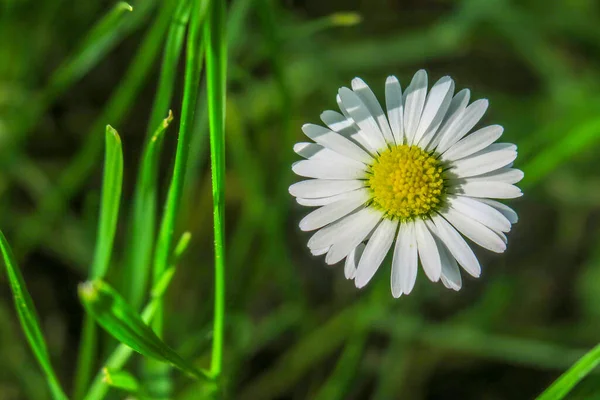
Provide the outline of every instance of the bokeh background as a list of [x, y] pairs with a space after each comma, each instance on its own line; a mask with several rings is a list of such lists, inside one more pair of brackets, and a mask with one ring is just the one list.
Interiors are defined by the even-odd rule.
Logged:
[[[531, 399], [600, 339], [600, 3], [593, 0], [554, 1], [538, 0], [285, 0], [235, 0], [229, 3], [228, 23], [230, 54], [227, 112], [227, 308], [225, 364], [227, 395], [238, 399]], [[335, 93], [357, 75], [364, 78], [382, 100], [385, 78], [392, 73], [406, 86], [416, 69], [426, 68], [431, 82], [450, 74], [459, 88], [470, 87], [473, 98], [488, 98], [491, 104], [483, 122], [504, 125], [504, 139], [520, 147], [516, 166], [525, 170], [524, 197], [510, 202], [521, 218], [510, 234], [507, 253], [498, 255], [476, 249], [484, 270], [478, 281], [463, 274], [463, 290], [454, 293], [420, 275], [412, 295], [393, 300], [389, 291], [389, 261], [383, 265], [370, 285], [360, 292], [344, 277], [340, 266], [326, 267], [322, 259], [311, 256], [305, 245], [309, 235], [296, 227], [305, 212], [286, 191], [292, 181], [293, 143], [304, 139], [299, 127], [306, 122], [318, 123], [321, 110], [336, 108]], [[83, 314], [77, 295], [77, 284], [86, 278], [95, 240], [102, 171], [103, 127], [110, 122], [122, 136], [125, 154], [125, 187], [114, 261], [108, 281], [118, 288], [126, 285], [118, 267], [128, 254], [127, 216], [156, 83], [167, 24], [160, 25], [162, 1], [146, 0], [132, 1], [134, 11], [122, 20], [98, 61], [73, 67], [74, 55], [98, 49], [81, 48], [82, 38], [113, 5], [112, 1], [0, 0], [0, 224], [16, 253], [40, 316], [55, 368], [67, 389], [73, 378]], [[180, 230], [190, 230], [194, 238], [168, 293], [165, 341], [201, 366], [209, 364], [213, 277], [212, 218], [205, 90], [202, 82]], [[48, 399], [44, 379], [22, 335], [4, 276], [0, 290], [0, 399]], [[160, 174], [163, 199], [172, 167], [177, 124], [169, 128]], [[589, 375], [570, 396], [574, 399], [600, 398], [598, 374]], [[198, 384], [174, 372], [175, 399], [197, 399]], [[178, 122], [183, 72], [181, 67], [172, 108]], [[97, 366], [114, 343], [104, 339]], [[137, 358], [127, 368], [139, 376]]]

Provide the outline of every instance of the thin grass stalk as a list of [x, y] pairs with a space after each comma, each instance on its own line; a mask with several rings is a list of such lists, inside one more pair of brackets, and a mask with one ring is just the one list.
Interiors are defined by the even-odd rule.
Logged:
[[[203, 48], [200, 34], [208, 6], [208, 0], [195, 0], [193, 4], [186, 48], [186, 60], [183, 99], [178, 141], [172, 178], [169, 188], [157, 241], [153, 266], [153, 280], [155, 284], [169, 264], [174, 235], [181, 205], [186, 170], [189, 153], [189, 148], [194, 126], [194, 119], [202, 65]], [[161, 395], [169, 395], [170, 387], [168, 375], [168, 366], [149, 361], [146, 365], [146, 373], [150, 378], [150, 383], [155, 383], [165, 388], [160, 388]], [[152, 327], [160, 338], [163, 332], [163, 303], [159, 301], [157, 312]]]
[[[135, 188], [132, 212], [130, 247], [129, 257], [125, 266], [125, 287], [124, 294], [133, 308], [137, 310], [142, 304], [149, 274], [156, 228], [157, 190], [157, 178], [158, 166], [156, 162], [149, 170], [144, 166], [145, 156], [140, 161], [137, 182]], [[162, 140], [155, 143], [151, 143], [154, 137], [154, 131], [167, 113], [172, 100], [177, 68], [182, 48], [190, 13], [190, 0], [179, 0], [166, 40], [158, 86], [149, 121], [145, 149], [143, 154], [146, 155], [151, 146], [155, 145], [156, 159], [157, 163], [162, 149]], [[153, 188], [146, 188], [144, 184], [145, 179], [154, 183]]]
[[212, 188], [213, 198], [215, 265], [215, 292], [213, 326], [213, 337], [211, 366], [210, 370], [213, 377], [218, 380], [220, 376], [222, 368], [225, 307], [225, 260], [224, 237], [225, 223], [224, 219], [225, 207], [225, 130], [226, 94], [227, 47], [226, 24], [226, 5], [224, 1], [213, 1], [210, 8], [209, 19], [205, 27], [207, 70], [207, 90], [209, 114], [211, 165]]

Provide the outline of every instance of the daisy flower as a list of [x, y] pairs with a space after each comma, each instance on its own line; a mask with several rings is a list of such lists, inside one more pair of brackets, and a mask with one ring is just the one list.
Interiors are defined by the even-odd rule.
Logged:
[[395, 76], [387, 77], [385, 88], [386, 113], [371, 90], [362, 79], [354, 78], [351, 89], [344, 87], [339, 90], [337, 100], [341, 112], [324, 111], [320, 118], [327, 127], [313, 124], [305, 124], [301, 129], [314, 143], [297, 143], [293, 150], [304, 159], [293, 164], [292, 169], [299, 176], [311, 178], [291, 185], [289, 190], [299, 204], [318, 208], [304, 217], [298, 224], [303, 231], [316, 231], [307, 243], [312, 255], [325, 255], [326, 264], [335, 264], [345, 259], [344, 275], [360, 289], [370, 281], [391, 249], [393, 253], [391, 272], [391, 290], [394, 297], [410, 293], [415, 285], [419, 262], [427, 278], [434, 282], [441, 281], [448, 288], [460, 290], [462, 283], [459, 265], [472, 277], [479, 277], [481, 272], [479, 261], [463, 236], [482, 247], [497, 253], [505, 252], [507, 242], [506, 234], [517, 221], [517, 214], [509, 207], [493, 199], [507, 199], [519, 197], [523, 193], [514, 185], [524, 177], [522, 171], [511, 167], [518, 154], [515, 144], [495, 143], [504, 132], [500, 125], [487, 126], [470, 133], [486, 111], [489, 102], [483, 98], [469, 104], [470, 90], [464, 89], [455, 94], [455, 85], [451, 77], [440, 78], [428, 92], [427, 73], [420, 69], [404, 92]]

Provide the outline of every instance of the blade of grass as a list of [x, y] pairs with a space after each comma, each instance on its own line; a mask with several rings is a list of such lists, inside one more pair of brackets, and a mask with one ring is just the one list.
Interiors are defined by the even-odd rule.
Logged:
[[[176, 247], [176, 251], [173, 255], [173, 262], [171, 267], [165, 271], [152, 288], [150, 301], [145, 307], [141, 314], [141, 319], [145, 324], [149, 324], [153, 319], [165, 293], [171, 281], [175, 271], [175, 266], [186, 249], [190, 239], [190, 234], [187, 232], [183, 234]], [[98, 372], [84, 398], [84, 400], [100, 400], [107, 394], [109, 387], [103, 379], [103, 369], [116, 370], [121, 370], [131, 356], [133, 352], [132, 348], [120, 343], [107, 359], [102, 369]]]
[[106, 274], [111, 258], [115, 234], [117, 227], [121, 196], [123, 173], [123, 157], [121, 140], [117, 131], [109, 125], [107, 125], [105, 135], [105, 156], [101, 204], [96, 246], [90, 273], [91, 279], [103, 278]]
[[[153, 280], [158, 279], [169, 264], [169, 259], [173, 244], [173, 240], [182, 200], [183, 189], [189, 153], [189, 148], [194, 126], [194, 119], [202, 65], [203, 47], [200, 37], [200, 32], [207, 12], [208, 0], [195, 0], [192, 5], [191, 18], [187, 35], [184, 87], [182, 105], [182, 112], [179, 129], [179, 133], [173, 171], [157, 240], [153, 263]], [[154, 363], [149, 359], [145, 366], [145, 371], [149, 378], [146, 386], [149, 390], [151, 395], [170, 397], [171, 386], [168, 374], [168, 366]], [[163, 330], [163, 305], [159, 303], [157, 312], [152, 325], [155, 332], [161, 338]]]
[[44, 373], [53, 398], [57, 400], [68, 400], [51, 365], [46, 343], [39, 325], [37, 314], [32, 300], [30, 296], [19, 268], [15, 260], [10, 247], [3, 233], [0, 230], [0, 249], [2, 253], [17, 313], [22, 327], [28, 342], [33, 352], [35, 357]]
[[134, 197], [131, 236], [129, 240], [129, 258], [125, 267], [124, 276], [126, 297], [134, 309], [138, 310], [142, 303], [147, 284], [152, 254], [156, 220], [158, 171], [164, 133], [174, 117], [170, 110], [168, 117], [162, 121], [147, 144], [142, 156], [142, 160]]
[[190, 376], [199, 379], [207, 378], [206, 373], [199, 371], [190, 363], [185, 360], [169, 346], [163, 342], [141, 318], [113, 288], [102, 280], [98, 279], [80, 284], [79, 289], [79, 296], [87, 312], [92, 315], [98, 324], [121, 343], [125, 344], [142, 355], [173, 365]]
[[211, 364], [211, 376], [217, 378], [221, 375], [225, 311], [225, 262], [224, 235], [225, 223], [224, 219], [225, 207], [225, 130], [226, 96], [227, 48], [226, 21], [226, 4], [222, 1], [212, 1], [210, 7], [209, 18], [204, 33], [207, 45], [206, 49], [207, 71], [207, 97], [209, 113], [210, 141], [212, 188], [213, 198], [215, 269], [215, 294], [213, 324], [213, 340]]
[[124, 77], [101, 114], [95, 121], [91, 128], [86, 142], [71, 162], [65, 169], [50, 192], [38, 199], [37, 212], [22, 222], [17, 231], [16, 240], [16, 253], [21, 256], [27, 253], [39, 242], [41, 238], [51, 230], [55, 221], [66, 211], [70, 198], [75, 195], [88, 176], [94, 169], [102, 148], [101, 136], [97, 133], [104, 131], [107, 121], [117, 125], [123, 119], [141, 89], [161, 46], [163, 38], [171, 20], [175, 1], [164, 1], [155, 21], [148, 31], [139, 48]]
[[[121, 37], [126, 26], [123, 22], [124, 17], [131, 17], [127, 14], [133, 11], [133, 7], [128, 3], [123, 1], [119, 1], [110, 9], [108, 13], [93, 26], [79, 44], [75, 50], [73, 55], [60, 65], [52, 75], [49, 83], [44, 92], [42, 104], [46, 106], [50, 103], [68, 87], [87, 73], [98, 61], [104, 57], [107, 53], [118, 41]], [[135, 17], [139, 20], [140, 16], [134, 15], [140, 13], [145, 14], [152, 8], [142, 4], [140, 11], [136, 8], [135, 14], [130, 15]]]
[[[121, 197], [123, 170], [123, 158], [121, 140], [116, 130], [108, 124], [105, 134], [105, 156], [102, 192], [102, 199], [100, 208], [98, 228], [94, 255], [89, 274], [91, 279], [99, 279], [104, 277], [108, 269], [110, 262], [118, 219], [120, 201]], [[74, 393], [74, 398], [78, 399], [82, 397], [91, 378], [92, 370], [97, 348], [97, 330], [93, 319], [86, 315], [84, 319], [81, 342], [79, 347], [77, 367], [75, 376]]]
[[539, 400], [556, 400], [564, 398], [576, 385], [600, 364], [600, 344], [599, 344], [587, 353], [562, 375], [536, 399]]

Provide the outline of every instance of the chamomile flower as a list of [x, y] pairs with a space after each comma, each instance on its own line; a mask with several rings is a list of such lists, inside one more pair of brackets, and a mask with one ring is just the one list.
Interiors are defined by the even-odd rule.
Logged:
[[505, 252], [507, 242], [506, 234], [517, 221], [517, 215], [511, 208], [493, 199], [508, 199], [522, 196], [520, 189], [514, 185], [523, 178], [523, 173], [511, 166], [517, 155], [516, 145], [496, 142], [504, 132], [500, 125], [487, 126], [470, 133], [488, 108], [488, 100], [482, 99], [469, 104], [470, 94], [468, 88], [455, 93], [455, 84], [450, 77], [440, 78], [428, 92], [427, 73], [420, 69], [404, 92], [395, 76], [388, 77], [385, 86], [385, 112], [369, 87], [359, 77], [352, 80], [352, 89], [344, 87], [339, 90], [337, 100], [341, 112], [324, 111], [320, 118], [327, 127], [311, 124], [303, 125], [303, 131], [314, 143], [297, 143], [293, 150], [305, 159], [293, 164], [292, 169], [297, 175], [309, 178], [290, 186], [289, 191], [301, 205], [319, 207], [301, 220], [299, 226], [304, 231], [316, 231], [307, 243], [312, 255], [325, 255], [326, 264], [335, 264], [345, 259], [345, 276], [361, 289], [371, 280], [390, 250], [393, 254], [391, 270], [391, 290], [394, 297], [411, 293], [415, 284], [419, 263], [428, 278], [435, 283], [440, 280], [447, 287], [458, 291], [462, 285], [459, 266], [472, 276], [479, 277], [481, 272], [479, 261], [463, 236], [482, 247], [497, 253]]

